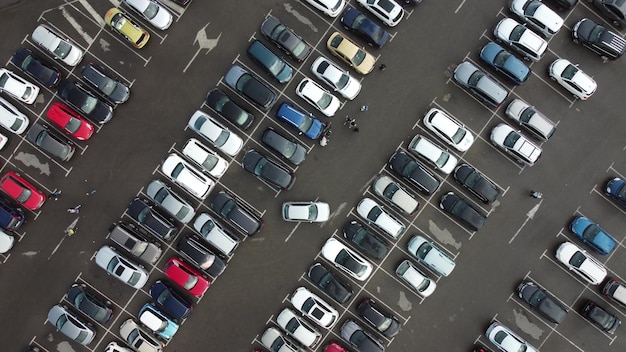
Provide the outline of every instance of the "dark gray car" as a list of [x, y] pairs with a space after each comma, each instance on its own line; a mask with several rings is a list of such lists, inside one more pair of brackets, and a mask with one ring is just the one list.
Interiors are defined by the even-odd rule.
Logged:
[[32, 143], [41, 150], [46, 153], [63, 161], [69, 161], [73, 155], [75, 150], [73, 143], [69, 141], [59, 134], [50, 129], [47, 125], [43, 125], [35, 122], [32, 126], [27, 135], [27, 140]]
[[418, 188], [423, 193], [429, 196], [433, 194], [440, 186], [440, 180], [425, 167], [404, 152], [397, 152], [391, 156], [388, 162], [388, 165], [392, 171], [410, 182]]
[[217, 278], [225, 269], [227, 265], [223, 260], [212, 252], [201, 243], [202, 242], [193, 236], [188, 236], [181, 239], [178, 243], [176, 248], [183, 256], [201, 269], [205, 271], [214, 278]]
[[294, 174], [276, 163], [271, 161], [255, 150], [251, 149], [246, 152], [242, 160], [242, 165], [245, 170], [257, 176], [267, 182], [279, 188], [289, 190], [295, 182], [296, 178]]
[[211, 209], [242, 231], [246, 235], [251, 236], [259, 232], [263, 225], [263, 221], [252, 212], [244, 208], [239, 204], [237, 202], [234, 197], [223, 191], [221, 191], [212, 198], [210, 203]]
[[311, 281], [315, 284], [324, 292], [336, 301], [342, 304], [348, 301], [353, 296], [353, 291], [348, 283], [338, 280], [337, 278], [330, 270], [320, 263], [316, 263], [310, 267], [307, 274]]
[[278, 19], [269, 15], [261, 25], [261, 33], [273, 42], [290, 56], [299, 62], [304, 61], [312, 51], [312, 47], [291, 29], [286, 26]]
[[533, 281], [522, 281], [517, 288], [518, 296], [523, 300], [534, 308], [538, 310], [541, 314], [552, 322], [557, 324], [562, 322], [565, 318], [567, 314], [567, 310], [553, 297], [544, 290], [539, 287]]
[[175, 235], [178, 230], [176, 226], [155, 208], [146, 200], [139, 198], [134, 198], [129, 204], [127, 212], [130, 216], [152, 233], [165, 241], [169, 240]]
[[270, 109], [275, 103], [277, 101], [278, 95], [274, 90], [264, 83], [257, 77], [240, 66], [234, 64], [227, 72], [224, 77], [224, 82], [232, 89], [240, 93], [262, 109], [266, 111]]
[[236, 103], [222, 91], [217, 88], [213, 88], [208, 94], [206, 98], [206, 102], [209, 107], [220, 114], [223, 117], [232, 123], [244, 130], [250, 127], [254, 120], [254, 116]]
[[440, 208], [444, 210], [462, 222], [470, 228], [475, 231], [479, 230], [484, 224], [487, 218], [481, 213], [470, 205], [466, 200], [451, 192], [449, 192], [441, 197], [440, 204]]
[[453, 176], [458, 183], [485, 203], [490, 203], [495, 201], [499, 196], [501, 192], [495, 185], [494, 183], [489, 180], [472, 166], [464, 163], [457, 166], [454, 171]]
[[305, 160], [307, 153], [306, 148], [300, 144], [280, 134], [271, 128], [267, 128], [263, 133], [261, 141], [267, 146], [277, 152], [288, 161], [295, 165], [299, 165]]
[[130, 90], [128, 86], [122, 83], [101, 67], [91, 63], [82, 67], [80, 72], [82, 79], [113, 103], [119, 104], [127, 101], [130, 95]]
[[367, 331], [362, 328], [359, 324], [352, 320], [347, 320], [341, 328], [341, 337], [360, 352], [384, 352], [385, 349], [382, 341], [375, 337]]
[[112, 316], [111, 302], [103, 299], [90, 289], [89, 290], [85, 284], [74, 283], [68, 291], [66, 296], [68, 301], [87, 316], [96, 321], [103, 324], [107, 322]]
[[250, 58], [257, 63], [270, 75], [280, 83], [285, 83], [292, 79], [293, 73], [293, 69], [281, 58], [275, 54], [261, 42], [258, 40], [254, 40], [247, 49], [247, 53]]
[[343, 231], [343, 237], [353, 245], [362, 253], [373, 259], [380, 260], [387, 256], [390, 250], [389, 244], [371, 232], [366, 229], [363, 225], [356, 221], [351, 221], [343, 226], [342, 233]]
[[509, 94], [508, 90], [489, 75], [470, 62], [466, 61], [458, 65], [454, 72], [454, 78], [456, 82], [468, 90], [478, 99], [487, 105], [494, 107], [497, 107], [502, 104]]

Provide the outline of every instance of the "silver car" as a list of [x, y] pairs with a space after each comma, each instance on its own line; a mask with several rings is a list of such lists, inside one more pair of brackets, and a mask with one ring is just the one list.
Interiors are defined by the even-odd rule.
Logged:
[[243, 146], [243, 140], [237, 135], [228, 130], [227, 128], [216, 120], [198, 109], [192, 116], [187, 125], [194, 131], [204, 138], [221, 151], [230, 156], [236, 156], [241, 150]]
[[277, 324], [292, 337], [307, 348], [314, 349], [321, 340], [323, 335], [303, 319], [299, 318], [295, 312], [288, 308], [284, 308], [276, 318]]
[[96, 334], [94, 329], [89, 323], [84, 322], [75, 315], [69, 311], [63, 306], [59, 305], [55, 305], [50, 310], [47, 317], [47, 321], [55, 326], [57, 330], [64, 334], [73, 340], [83, 345], [87, 345], [92, 342]]
[[56, 59], [60, 60], [69, 66], [76, 66], [82, 59], [83, 55], [83, 51], [75, 45], [68, 39], [57, 33], [47, 26], [42, 24], [41, 23], [33, 32], [31, 37], [33, 41]]
[[154, 180], [147, 186], [146, 193], [147, 195], [165, 210], [183, 224], [185, 224], [192, 220], [196, 213], [193, 207], [186, 201], [177, 194], [171, 190], [172, 189], [160, 180]]
[[522, 135], [519, 131], [515, 131], [512, 127], [504, 123], [501, 123], [494, 127], [490, 136], [492, 143], [520, 162], [530, 166], [534, 165], [542, 154], [542, 149], [533, 143], [526, 137]]
[[420, 204], [413, 195], [412, 195], [390, 177], [383, 175], [377, 178], [373, 183], [372, 188], [375, 194], [381, 197], [388, 202], [410, 216], [414, 215], [418, 209]]
[[408, 243], [407, 248], [410, 253], [421, 263], [442, 276], [447, 276], [452, 272], [455, 267], [455, 261], [433, 243], [420, 235], [414, 235]]
[[544, 140], [548, 140], [554, 133], [556, 129], [556, 124], [550, 120], [543, 114], [527, 103], [519, 99], [514, 99], [507, 107], [505, 112], [508, 117], [512, 119], [517, 123], [524, 127], [534, 135]]
[[144, 286], [147, 281], [149, 275], [142, 265], [137, 264], [118, 254], [116, 250], [109, 246], [105, 245], [98, 250], [95, 257], [96, 264], [106, 271], [109, 275], [113, 275], [117, 279], [134, 288], [139, 289]]
[[564, 21], [559, 15], [539, 0], [512, 0], [510, 4], [510, 10], [534, 30], [541, 33], [546, 37], [550, 37], [554, 35], [560, 30], [563, 25]]
[[132, 319], [125, 320], [120, 327], [120, 337], [126, 341], [131, 348], [138, 352], [160, 352], [163, 350], [164, 344], [151, 334], [145, 331]]

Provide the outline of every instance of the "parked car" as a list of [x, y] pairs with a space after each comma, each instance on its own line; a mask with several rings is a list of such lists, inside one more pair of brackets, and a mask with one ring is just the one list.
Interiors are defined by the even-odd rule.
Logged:
[[593, 285], [599, 285], [607, 277], [607, 271], [603, 264], [583, 250], [571, 242], [563, 242], [558, 248], [556, 252], [556, 258], [569, 269], [586, 281]]
[[223, 273], [227, 265], [225, 261], [215, 254], [193, 235], [189, 235], [181, 239], [177, 244], [176, 248], [183, 257], [188, 260], [199, 268], [208, 273], [211, 277], [216, 278]]
[[331, 341], [325, 346], [323, 352], [348, 352], [348, 349], [345, 348], [338, 343], [334, 341]]
[[60, 102], [54, 102], [46, 112], [46, 116], [50, 122], [61, 129], [67, 135], [69, 135], [75, 139], [81, 141], [89, 140], [93, 134], [95, 129], [92, 123], [88, 121], [73, 110], [71, 108]]
[[293, 105], [287, 102], [283, 102], [279, 108], [276, 114], [278, 120], [286, 123], [295, 128], [299, 131], [299, 134], [303, 134], [310, 139], [316, 139], [320, 137], [325, 126], [322, 122], [308, 113], [302, 111]]
[[305, 159], [307, 154], [307, 150], [303, 145], [276, 132], [273, 128], [269, 127], [263, 133], [261, 139], [262, 143], [278, 153], [286, 160], [295, 165], [301, 164]]
[[490, 42], [483, 47], [480, 52], [480, 58], [492, 68], [503, 75], [515, 84], [519, 85], [525, 82], [530, 77], [531, 69], [522, 61], [517, 58], [499, 45], [493, 42]]
[[400, 221], [387, 212], [375, 201], [366, 197], [359, 202], [356, 209], [358, 214], [369, 223], [373, 224], [383, 231], [383, 232], [394, 240], [398, 240], [404, 233], [406, 229], [405, 225]]
[[491, 107], [497, 108], [502, 104], [509, 94], [508, 90], [498, 82], [469, 61], [465, 61], [457, 66], [454, 72], [454, 78], [457, 83], [471, 92], [478, 100]]
[[333, 55], [340, 59], [349, 66], [359, 73], [364, 75], [370, 73], [373, 69], [376, 63], [376, 60], [374, 56], [362, 49], [355, 43], [348, 39], [341, 32], [334, 32], [329, 38], [326, 45]]
[[102, 124], [110, 121], [113, 115], [113, 109], [109, 104], [98, 98], [90, 91], [84, 87], [81, 83], [68, 80], [63, 80], [58, 87], [58, 93], [60, 97], [88, 118], [95, 122]]
[[614, 278], [610, 278], [606, 284], [602, 287], [602, 293], [606, 296], [611, 298], [615, 301], [622, 305], [626, 306], [626, 285]]
[[424, 274], [413, 264], [408, 260], [403, 260], [398, 266], [395, 271], [397, 276], [410, 288], [418, 293], [421, 297], [428, 297], [436, 290], [436, 283]]
[[353, 291], [348, 283], [342, 281], [327, 268], [323, 265], [319, 263], [316, 263], [310, 267], [307, 273], [308, 276], [311, 280], [318, 288], [340, 304], [346, 303], [353, 295]]
[[428, 196], [432, 195], [439, 187], [441, 181], [431, 172], [425, 167], [404, 152], [399, 151], [393, 154], [388, 161], [389, 168], [395, 173], [414, 185], [423, 193]]
[[311, 67], [311, 71], [314, 75], [314, 76], [345, 98], [352, 100], [358, 95], [362, 87], [360, 82], [346, 71], [342, 71], [338, 66], [329, 60], [322, 56], [319, 56], [313, 63]]
[[11, 132], [20, 135], [28, 128], [29, 120], [27, 116], [21, 112], [13, 105], [6, 100], [0, 97], [0, 125]]
[[1, 229], [0, 230], [0, 254], [4, 254], [10, 251], [12, 248], [15, 242], [15, 238], [14, 236], [9, 233], [11, 232]]
[[304, 346], [311, 349], [315, 348], [322, 338], [322, 334], [305, 320], [298, 317], [295, 312], [288, 308], [284, 308], [276, 317], [276, 323], [289, 335]]
[[163, 162], [161, 166], [161, 170], [166, 176], [186, 190], [194, 196], [200, 199], [205, 199], [208, 195], [214, 186], [215, 182], [175, 153], [171, 153]]
[[193, 307], [191, 303], [180, 293], [161, 280], [157, 280], [151, 287], [149, 292], [152, 299], [156, 302], [159, 307], [163, 308], [166, 313], [176, 319], [182, 319], [186, 318], [191, 314]]
[[492, 143], [520, 162], [527, 165], [532, 166], [537, 162], [542, 153], [542, 149], [533, 143], [526, 137], [519, 132], [514, 130], [512, 127], [504, 123], [501, 123], [492, 129], [490, 137]]
[[146, 234], [134, 225], [126, 222], [119, 222], [114, 224], [110, 227], [108, 237], [114, 242], [134, 256], [145, 262], [152, 264], [155, 264], [162, 254], [162, 249], [158, 246], [148, 240]]
[[30, 182], [23, 178], [20, 174], [13, 171], [9, 171], [0, 178], [0, 189], [7, 195], [17, 203], [30, 210], [38, 210], [44, 203], [46, 199], [46, 195], [38, 189]]
[[380, 260], [387, 256], [390, 250], [389, 244], [379, 237], [366, 229], [363, 225], [356, 221], [352, 221], [345, 224], [342, 229], [343, 237], [347, 240], [365, 255], [376, 260]]
[[567, 314], [567, 309], [558, 301], [535, 283], [531, 281], [523, 281], [518, 285], [517, 290], [518, 296], [550, 321], [557, 324], [561, 323], [565, 318]]
[[532, 29], [537, 32], [542, 34], [547, 37], [551, 37], [557, 33], [563, 25], [564, 21], [560, 16], [539, 0], [512, 0], [510, 4], [510, 10], [516, 15]]
[[22, 224], [23, 224], [25, 220], [25, 216], [23, 212], [20, 208], [16, 206], [10, 201], [4, 197], [0, 195], [0, 228], [5, 230], [11, 232], [17, 231]]
[[47, 317], [47, 321], [56, 327], [58, 331], [59, 331], [71, 339], [85, 346], [90, 344], [93, 340], [96, 334], [96, 332], [92, 325], [85, 322], [63, 306], [59, 305], [54, 305], [49, 311]]
[[272, 351], [279, 352], [297, 352], [301, 350], [295, 344], [283, 336], [283, 334], [277, 329], [273, 327], [268, 327], [260, 337], [261, 342], [264, 346]]
[[505, 110], [506, 115], [520, 125], [524, 127], [534, 135], [543, 140], [548, 140], [554, 133], [556, 129], [556, 124], [550, 120], [543, 114], [527, 103], [519, 99], [514, 99], [507, 107], [506, 112]]
[[203, 144], [198, 140], [194, 138], [190, 138], [182, 148], [181, 153], [190, 160], [200, 167], [203, 171], [216, 178], [220, 178], [226, 171], [229, 165], [227, 161], [218, 154]]
[[478, 231], [484, 224], [487, 217], [477, 210], [464, 199], [460, 197], [453, 192], [449, 192], [442, 196], [440, 202], [440, 208], [447, 212], [455, 218], [463, 223], [474, 231]]
[[425, 127], [449, 145], [461, 152], [465, 152], [470, 148], [474, 141], [474, 137], [471, 133], [461, 122], [439, 109], [435, 108], [431, 108], [425, 115], [422, 120]]
[[597, 84], [592, 78], [569, 61], [565, 59], [557, 59], [549, 67], [549, 77], [554, 80], [562, 86], [568, 91], [577, 99], [586, 100], [593, 95], [597, 88]]
[[149, 201], [137, 197], [130, 202], [127, 211], [128, 215], [153, 234], [165, 241], [169, 241], [176, 233], [178, 229], [173, 223], [173, 220], [168, 219], [156, 209], [153, 206]]
[[381, 175], [373, 182], [372, 187], [374, 193], [406, 214], [412, 217], [418, 209], [420, 204], [415, 198], [415, 197], [405, 190], [402, 186], [397, 183], [390, 177], [385, 175]]
[[118, 33], [134, 47], [139, 49], [144, 47], [150, 39], [150, 34], [142, 27], [134, 21], [126, 14], [117, 8], [111, 8], [105, 13], [104, 20], [107, 25], [108, 25]]
[[254, 40], [250, 45], [246, 51], [249, 57], [258, 64], [267, 73], [280, 83], [286, 83], [290, 81], [293, 76], [293, 68], [284, 60], [268, 48], [259, 40]]
[[206, 98], [206, 102], [209, 107], [220, 114], [223, 117], [232, 123], [245, 130], [251, 126], [254, 120], [254, 116], [236, 103], [221, 90], [218, 88], [213, 88], [208, 94]]
[[538, 350], [529, 344], [523, 339], [507, 327], [499, 323], [494, 321], [487, 329], [485, 334], [488, 340], [504, 352], [516, 352], [520, 351], [531, 352], [538, 352]]
[[339, 313], [334, 308], [323, 300], [321, 298], [304, 287], [298, 287], [293, 293], [290, 298], [291, 304], [304, 315], [321, 327], [329, 329], [338, 321]]
[[124, 103], [130, 98], [130, 89], [126, 84], [122, 83], [110, 73], [100, 66], [93, 63], [89, 63], [81, 68], [80, 73], [80, 77], [92, 87], [95, 89], [110, 101], [116, 104]]
[[359, 4], [369, 11], [386, 25], [392, 27], [397, 26], [403, 17], [404, 13], [403, 7], [393, 0], [356, 0]]
[[283, 24], [280, 20], [272, 16], [268, 16], [261, 25], [261, 33], [273, 42], [287, 54], [300, 63], [305, 60], [313, 50], [311, 46], [291, 29]]
[[177, 194], [168, 186], [163, 182], [159, 180], [154, 180], [146, 187], [146, 194], [157, 204], [181, 223], [186, 224], [195, 216], [195, 210], [191, 205]]
[[454, 179], [462, 186], [483, 202], [488, 204], [493, 202], [500, 196], [501, 192], [499, 188], [476, 169], [468, 164], [463, 163], [456, 167], [453, 174]]
[[346, 5], [346, 0], [306, 0], [306, 2], [315, 8], [321, 11], [328, 16], [332, 18], [337, 17], [341, 12]]
[[329, 238], [322, 248], [321, 254], [326, 259], [333, 263], [338, 268], [357, 280], [364, 281], [370, 276], [373, 270], [373, 266], [364, 258], [359, 254], [339, 241], [334, 238]]
[[605, 187], [604, 191], [606, 195], [615, 200], [624, 207], [626, 207], [626, 180], [620, 177], [614, 177], [608, 181]]
[[189, 120], [188, 125], [192, 130], [204, 138], [210, 143], [221, 151], [230, 156], [236, 156], [243, 147], [243, 140], [237, 135], [228, 130], [228, 129], [216, 120], [198, 109]]
[[392, 314], [383, 309], [381, 309], [375, 301], [369, 298], [365, 298], [357, 307], [357, 312], [360, 317], [385, 336], [389, 338], [396, 336], [401, 331], [401, 325], [397, 318]]
[[[114, 341], [109, 343], [106, 347], [104, 352], [131, 352], [133, 351], [129, 348], [124, 347], [117, 343], [117, 342]], [[38, 348], [37, 350], [33, 350], [32, 352], [40, 352]]]
[[73, 144], [51, 129], [46, 125], [36, 123], [33, 124], [26, 137], [27, 140], [45, 153], [62, 161], [69, 161], [75, 152], [75, 148]]
[[142, 329], [133, 319], [128, 319], [122, 323], [120, 327], [120, 337], [133, 349], [138, 352], [161, 352], [165, 344], [159, 341], [158, 339]]
[[626, 51], [626, 39], [622, 38], [620, 35], [589, 19], [583, 18], [576, 23], [572, 29], [573, 42], [584, 46], [599, 55], [603, 60], [605, 62], [609, 60], [618, 60]]
[[195, 297], [202, 297], [206, 292], [210, 286], [211, 282], [206, 276], [195, 269], [190, 265], [175, 257], [171, 257], [166, 263], [163, 268], [164, 274], [172, 281], [182, 288], [187, 292]]
[[165, 314], [159, 311], [157, 307], [150, 303], [145, 303], [137, 315], [138, 321], [159, 337], [168, 340], [174, 336], [179, 329], [179, 325], [171, 319]]
[[348, 319], [340, 329], [341, 337], [360, 352], [384, 352], [385, 348], [381, 340], [375, 337], [367, 331], [363, 329], [360, 325], [353, 320]]
[[239, 244], [240, 243], [239, 239], [234, 236], [228, 231], [225, 229], [207, 213], [201, 213], [194, 222], [193, 226], [195, 230], [199, 232], [203, 239], [214, 248], [218, 250], [222, 254], [226, 256], [231, 256]]
[[296, 94], [302, 98], [326, 116], [331, 117], [335, 115], [336, 111], [340, 108], [341, 104], [338, 98], [337, 98], [312, 80], [308, 78], [304, 78], [298, 85], [296, 88]]
[[597, 253], [604, 255], [610, 254], [614, 250], [617, 245], [617, 241], [612, 236], [607, 233], [597, 224], [585, 217], [579, 216], [575, 216], [569, 226], [570, 230], [580, 239]]
[[59, 60], [69, 66], [74, 67], [82, 60], [83, 52], [79, 47], [74, 44], [67, 38], [53, 30], [49, 27], [43, 24], [41, 24], [36, 27], [31, 36], [31, 39], [39, 46], [55, 59]]
[[322, 222], [327, 221], [330, 215], [330, 208], [328, 204], [323, 202], [316, 202], [310, 201], [308, 202], [284, 202], [282, 206], [282, 216], [284, 221], [311, 222]]
[[581, 314], [590, 321], [599, 327], [603, 331], [609, 334], [614, 334], [617, 329], [621, 324], [621, 320], [615, 315], [609, 312], [605, 309], [589, 299], [586, 304], [583, 308]]
[[153, 26], [161, 30], [165, 30], [169, 28], [173, 20], [173, 16], [166, 8], [155, 1], [151, 0], [124, 0], [125, 4], [141, 16]]
[[118, 253], [112, 246], [105, 245], [98, 250], [95, 256], [95, 260], [96, 264], [106, 271], [110, 275], [130, 286], [137, 289], [142, 288], [147, 281], [149, 275], [142, 265], [134, 263]]
[[244, 96], [263, 110], [267, 111], [272, 107], [278, 98], [278, 94], [273, 89], [263, 82], [257, 77], [238, 65], [233, 65], [224, 76], [224, 82], [231, 88]]
[[456, 263], [450, 256], [432, 242], [420, 235], [414, 235], [408, 243], [407, 248], [408, 252], [414, 256], [419, 262], [432, 270], [436, 273], [443, 276], [449, 276], [455, 267]]
[[525, 27], [513, 19], [509, 18], [503, 18], [496, 26], [494, 30], [494, 35], [497, 41], [504, 42], [526, 59], [534, 61], [539, 61], [545, 53], [548, 45], [545, 40], [531, 30]]
[[440, 171], [445, 174], [448, 174], [452, 172], [458, 163], [458, 159], [448, 151], [443, 149], [423, 135], [417, 134], [411, 141], [408, 146], [408, 150], [425, 161], [435, 169]]
[[603, 15], [611, 21], [615, 26], [619, 26], [621, 27], [626, 26], [626, 1], [622, 0], [593, 0], [594, 5], [601, 11]]
[[251, 236], [259, 232], [263, 225], [263, 221], [251, 211], [243, 207], [233, 197], [222, 190], [211, 199], [210, 208], [233, 225], [241, 230], [246, 236]]
[[74, 283], [67, 292], [66, 299], [75, 307], [90, 318], [99, 323], [104, 324], [112, 317], [113, 312], [111, 308], [111, 302], [102, 298], [92, 290], [88, 288], [85, 284]]
[[268, 159], [254, 149], [249, 149], [244, 155], [242, 161], [242, 165], [245, 170], [253, 174], [272, 185], [279, 188], [289, 190], [295, 182], [296, 178], [295, 174], [276, 163]]
[[547, 0], [547, 2], [549, 2], [553, 4], [560, 11], [570, 10], [576, 6], [578, 2], [578, 0]]
[[57, 68], [47, 63], [42, 59], [32, 53], [32, 51], [26, 48], [19, 48], [13, 55], [11, 60], [13, 64], [32, 77], [43, 85], [49, 88], [55, 88], [61, 80], [61, 73]]
[[342, 14], [341, 23], [345, 29], [352, 31], [362, 37], [371, 46], [382, 48], [391, 36], [386, 30], [357, 10], [357, 9], [350, 7]]
[[11, 71], [4, 68], [0, 68], [0, 92], [3, 92], [26, 104], [33, 104], [39, 93], [39, 87], [22, 78]]

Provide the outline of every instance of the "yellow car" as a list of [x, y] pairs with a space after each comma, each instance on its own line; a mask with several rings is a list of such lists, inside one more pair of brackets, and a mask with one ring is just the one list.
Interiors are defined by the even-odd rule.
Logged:
[[334, 32], [327, 41], [327, 47], [332, 53], [334, 55], [356, 70], [359, 74], [366, 74], [372, 71], [376, 62], [376, 58], [345, 37], [339, 32]]
[[112, 8], [107, 11], [104, 18], [106, 23], [118, 32], [136, 48], [143, 48], [151, 36], [145, 29], [135, 23], [118, 8]]

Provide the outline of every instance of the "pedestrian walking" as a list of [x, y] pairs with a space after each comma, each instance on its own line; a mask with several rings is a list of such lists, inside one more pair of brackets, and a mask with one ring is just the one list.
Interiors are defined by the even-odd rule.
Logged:
[[356, 125], [356, 119], [354, 118], [350, 118], [347, 114], [345, 121], [344, 120], [344, 125], [348, 125], [351, 128], [350, 126], [354, 125], [352, 124]]
[[351, 129], [353, 129], [357, 128], [357, 124], [355, 119], [352, 119], [350, 122], [348, 127]]
[[541, 199], [543, 195], [541, 192], [535, 191], [531, 191], [530, 196], [534, 198]]
[[80, 205], [74, 206], [76, 207], [69, 208], [68, 207], [67, 212], [72, 214], [79, 213], [80, 209], [82, 205], [78, 204]]
[[360, 110], [363, 112], [367, 112], [368, 111], [368, 107], [367, 105], [363, 105]]
[[384, 64], [384, 63], [380, 65], [379, 68], [380, 71], [384, 71], [386, 68], [387, 67], [386, 64]]
[[59, 190], [55, 189], [52, 193], [49, 194], [47, 198], [50, 199], [54, 199], [56, 202], [60, 196], [62, 192], [63, 191]]
[[94, 189], [88, 192], [86, 192], [87, 197], [88, 196], [93, 195], [96, 193], [96, 189]]
[[75, 234], [78, 229], [77, 227], [72, 227], [74, 228], [67, 228], [65, 231], [65, 233], [69, 236], [71, 236]]

